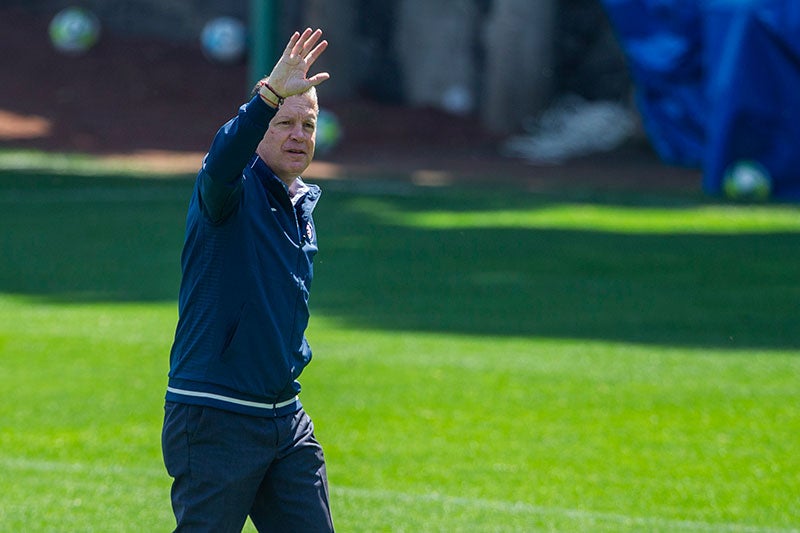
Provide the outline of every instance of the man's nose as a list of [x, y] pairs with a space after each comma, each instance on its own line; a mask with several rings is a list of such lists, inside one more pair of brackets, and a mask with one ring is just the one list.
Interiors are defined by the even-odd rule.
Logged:
[[306, 140], [307, 136], [306, 132], [302, 125], [297, 125], [292, 128], [291, 132], [291, 136], [293, 140], [302, 141]]

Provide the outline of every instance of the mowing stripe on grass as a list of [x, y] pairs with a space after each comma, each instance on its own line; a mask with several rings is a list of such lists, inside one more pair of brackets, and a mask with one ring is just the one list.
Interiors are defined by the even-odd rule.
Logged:
[[477, 509], [512, 515], [550, 516], [570, 519], [591, 520], [627, 526], [647, 526], [661, 529], [691, 531], [721, 531], [751, 533], [797, 533], [796, 529], [775, 528], [733, 523], [714, 523], [690, 520], [671, 519], [656, 517], [638, 517], [617, 513], [533, 505], [528, 503], [444, 495], [437, 493], [415, 494], [404, 492], [335, 486], [331, 488], [331, 493], [361, 499], [400, 502], [416, 505], [427, 502], [434, 502], [445, 506]]
[[85, 463], [77, 461], [62, 461], [56, 460], [34, 459], [23, 457], [0, 457], [0, 470], [23, 472], [52, 472], [66, 474], [82, 473], [100, 476], [117, 475], [131, 475], [155, 478], [166, 478], [167, 474], [165, 470], [159, 467], [145, 468], [122, 465], [116, 465], [93, 463]]
[[[657, 517], [639, 517], [618, 513], [535, 505], [521, 502], [454, 496], [438, 493], [414, 493], [341, 486], [332, 486], [331, 493], [348, 498], [404, 503], [415, 506], [424, 503], [433, 503], [449, 507], [460, 507], [510, 515], [549, 516], [559, 518], [599, 521], [622, 526], [637, 526], [686, 531], [721, 531], [751, 533], [790, 533], [798, 530], [756, 526], [734, 523], [712, 523], [693, 520], [670, 519]], [[54, 472], [66, 474], [82, 473], [102, 477], [110, 475], [131, 475], [150, 478], [166, 478], [166, 473], [161, 467], [141, 468], [120, 465], [44, 460], [16, 457], [0, 457], [0, 469], [10, 472]]]
[[0, 204], [79, 204], [92, 203], [137, 204], [159, 202], [173, 202], [184, 200], [188, 201], [191, 190], [187, 184], [187, 187], [175, 187], [167, 194], [167, 187], [138, 189], [131, 187], [90, 187], [34, 190], [28, 189], [7, 189], [0, 191]]

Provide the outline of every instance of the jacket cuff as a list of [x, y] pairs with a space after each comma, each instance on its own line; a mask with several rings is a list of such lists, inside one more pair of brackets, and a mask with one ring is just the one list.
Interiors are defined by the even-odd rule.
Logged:
[[264, 102], [260, 95], [256, 94], [244, 106], [244, 111], [250, 121], [259, 124], [268, 124], [270, 120], [274, 117], [277, 112], [277, 109], [270, 106]]

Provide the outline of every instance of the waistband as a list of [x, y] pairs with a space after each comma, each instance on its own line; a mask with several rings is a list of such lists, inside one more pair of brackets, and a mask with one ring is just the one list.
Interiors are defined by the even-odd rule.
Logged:
[[248, 415], [272, 417], [294, 413], [302, 407], [298, 396], [276, 403], [262, 403], [209, 392], [191, 390], [167, 386], [166, 401], [196, 405], [205, 405]]

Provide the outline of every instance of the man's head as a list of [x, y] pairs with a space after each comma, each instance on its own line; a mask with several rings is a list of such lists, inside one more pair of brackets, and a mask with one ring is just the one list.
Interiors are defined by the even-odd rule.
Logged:
[[305, 171], [313, 159], [316, 139], [316, 126], [319, 109], [316, 89], [312, 86], [307, 92], [286, 98], [271, 121], [267, 132], [255, 151], [282, 181], [288, 186]]

